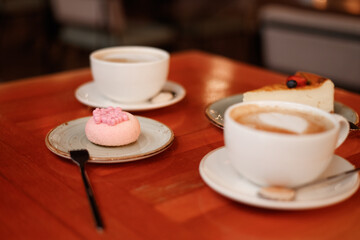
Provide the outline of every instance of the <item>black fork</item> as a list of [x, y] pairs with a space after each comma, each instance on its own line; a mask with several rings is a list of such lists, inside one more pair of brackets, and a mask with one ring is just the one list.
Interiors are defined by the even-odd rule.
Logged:
[[81, 173], [86, 192], [91, 206], [92, 211], [95, 221], [98, 230], [103, 230], [104, 226], [97, 206], [92, 189], [85, 171], [85, 165], [89, 158], [89, 154], [87, 150], [85, 149], [81, 149], [79, 150], [71, 150], [70, 153], [71, 158], [80, 168]]

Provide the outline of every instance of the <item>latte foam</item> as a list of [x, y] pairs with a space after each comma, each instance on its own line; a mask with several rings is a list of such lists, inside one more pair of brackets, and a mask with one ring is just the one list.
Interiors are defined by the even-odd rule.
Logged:
[[243, 125], [260, 130], [279, 133], [290, 134], [310, 134], [323, 132], [329, 130], [334, 126], [332, 122], [323, 116], [309, 111], [285, 108], [273, 106], [261, 106], [253, 104], [245, 105], [234, 108], [229, 115], [237, 122]]

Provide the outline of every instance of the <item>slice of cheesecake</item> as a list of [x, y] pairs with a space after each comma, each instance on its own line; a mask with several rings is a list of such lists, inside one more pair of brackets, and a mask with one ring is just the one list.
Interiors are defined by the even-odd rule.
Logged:
[[315, 74], [304, 72], [297, 72], [294, 76], [299, 76], [306, 79], [307, 83], [303, 86], [299, 86], [295, 87], [285, 84], [276, 84], [267, 86], [254, 90], [243, 93], [243, 102], [263, 100], [269, 100], [286, 101], [299, 103], [308, 105], [322, 109], [328, 112], [334, 112], [334, 86], [333, 82], [329, 79], [319, 76]]

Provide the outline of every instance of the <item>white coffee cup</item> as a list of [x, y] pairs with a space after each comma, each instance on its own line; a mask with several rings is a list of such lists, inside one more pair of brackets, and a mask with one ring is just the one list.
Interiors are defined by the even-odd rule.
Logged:
[[119, 102], [130, 103], [146, 101], [160, 92], [167, 80], [169, 68], [169, 53], [160, 49], [151, 47], [135, 46], [123, 46], [121, 47], [113, 47], [97, 50], [91, 53], [90, 58], [91, 69], [95, 85], [101, 94], [111, 99]]
[[[224, 118], [224, 133], [225, 145], [228, 156], [233, 167], [238, 173], [252, 182], [262, 186], [281, 186], [292, 187], [309, 182], [319, 177], [329, 165], [333, 157], [335, 149], [345, 141], [349, 131], [349, 122], [343, 117], [336, 114], [331, 114], [317, 108], [295, 103], [275, 101], [259, 101], [257, 102], [249, 102], [236, 104], [231, 106], [226, 110]], [[298, 133], [292, 134], [280, 133], [275, 129], [287, 129]], [[268, 109], [263, 114], [250, 117], [251, 113], [260, 110]], [[312, 127], [315, 133], [297, 134], [304, 129], [311, 131]], [[254, 128], [255, 126], [259, 128], [268, 127], [272, 130], [261, 130]], [[322, 126], [328, 126], [325, 130], [321, 131]], [[313, 121], [315, 124], [308, 124], [307, 121]], [[296, 115], [288, 115], [292, 112]], [[316, 132], [317, 128], [321, 132]]]

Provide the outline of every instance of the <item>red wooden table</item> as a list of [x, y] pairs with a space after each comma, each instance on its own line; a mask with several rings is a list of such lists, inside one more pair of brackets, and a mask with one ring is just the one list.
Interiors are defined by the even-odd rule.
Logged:
[[[88, 164], [87, 169], [106, 228], [101, 234], [96, 231], [81, 179], [78, 167], [68, 160], [57, 156], [47, 149], [44, 139], [49, 130], [67, 121], [90, 115], [92, 109], [78, 102], [74, 95], [75, 89], [82, 84], [92, 80], [90, 69], [85, 69], [26, 79], [0, 84], [0, 239], [7, 239], [360, 239], [360, 191], [341, 203], [329, 207], [312, 210], [296, 211], [281, 211], [258, 208], [235, 202], [216, 193], [204, 183], [199, 174], [199, 163], [207, 153], [224, 145], [222, 130], [211, 124], [204, 114], [205, 107], [216, 100], [268, 84], [283, 81], [283, 75], [221, 57], [197, 51], [189, 51], [172, 54], [169, 79], [182, 85], [188, 91], [185, 99], [175, 105], [155, 110], [134, 113], [163, 122], [174, 131], [175, 137], [173, 145], [165, 151], [148, 159], [120, 164]], [[335, 153], [360, 167], [360, 134], [352, 134]], [[360, 113], [360, 95], [336, 88], [335, 99]]]

